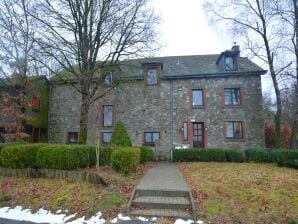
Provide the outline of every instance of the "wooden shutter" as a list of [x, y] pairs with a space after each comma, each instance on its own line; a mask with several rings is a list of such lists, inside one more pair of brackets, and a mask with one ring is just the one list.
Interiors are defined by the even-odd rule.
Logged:
[[204, 148], [208, 148], [208, 142], [207, 129], [208, 125], [207, 127], [207, 122], [205, 122], [204, 125], [203, 129], [204, 128], [203, 132], [204, 130]]
[[207, 89], [203, 88], [202, 90], [203, 96], [203, 106], [205, 110], [207, 105], [206, 91], [205, 90]]
[[193, 124], [190, 120], [188, 123], [188, 139], [191, 145], [192, 147], [193, 145]]
[[225, 105], [224, 92], [224, 88], [222, 88], [221, 91], [221, 102], [223, 108]]
[[240, 105], [243, 105], [244, 100], [243, 93], [243, 88], [240, 88]]

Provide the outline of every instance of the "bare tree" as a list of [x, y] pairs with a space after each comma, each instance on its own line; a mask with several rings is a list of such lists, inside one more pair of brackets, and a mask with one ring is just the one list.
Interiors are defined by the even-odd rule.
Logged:
[[207, 1], [205, 4], [205, 9], [214, 20], [221, 22], [220, 24], [232, 28], [226, 31], [233, 31], [232, 34], [241, 38], [246, 45], [251, 54], [261, 62], [268, 66], [275, 93], [276, 99], [275, 131], [276, 147], [280, 146], [281, 119], [282, 109], [280, 87], [279, 83], [281, 78], [281, 74], [285, 72], [292, 64], [292, 60], [286, 61], [284, 55], [283, 48], [286, 44], [288, 40], [283, 34], [283, 22], [274, 12], [274, 2], [270, 0], [219, 0], [215, 1]]
[[28, 75], [32, 74], [32, 59], [29, 55], [33, 52], [34, 44], [34, 24], [33, 19], [29, 17], [27, 13], [28, 9], [32, 5], [29, 0], [2, 0], [0, 3], [0, 88], [0, 112], [1, 116], [0, 121], [2, 128], [4, 127], [6, 134], [6, 139], [13, 140], [18, 140], [23, 139], [28, 136], [24, 132], [24, 126], [29, 118], [25, 113], [26, 108], [30, 107], [29, 102], [26, 96], [27, 89], [31, 87], [27, 79]]
[[[87, 129], [89, 106], [97, 99], [105, 95], [105, 91], [99, 91], [100, 84], [104, 82], [107, 71], [117, 71], [117, 66], [122, 58], [136, 57], [139, 55], [152, 50], [151, 45], [155, 40], [154, 26], [158, 18], [154, 15], [153, 11], [146, 7], [146, 0], [39, 0], [38, 6], [30, 13], [40, 24], [39, 40], [38, 41], [41, 55], [56, 62], [60, 69], [56, 70], [48, 66], [51, 71], [63, 81], [66, 81], [62, 73], [67, 73], [72, 75], [76, 82], [73, 86], [81, 95], [80, 124], [79, 143], [86, 143], [87, 137]], [[40, 62], [47, 66], [46, 64], [41, 61]]]

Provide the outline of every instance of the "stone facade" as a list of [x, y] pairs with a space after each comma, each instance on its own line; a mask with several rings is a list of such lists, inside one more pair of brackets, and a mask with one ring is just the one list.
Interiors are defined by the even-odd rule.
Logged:
[[[211, 77], [198, 75], [193, 77], [180, 76], [173, 79], [159, 71], [159, 81], [157, 85], [146, 85], [146, 76], [122, 82], [109, 93], [91, 105], [89, 114], [88, 133], [88, 144], [94, 144], [97, 138], [102, 138], [102, 132], [112, 132], [113, 127], [103, 127], [103, 105], [113, 105], [113, 126], [117, 120], [124, 122], [134, 145], [138, 146], [144, 144], [144, 132], [160, 132], [160, 141], [155, 145], [158, 155], [163, 158], [171, 158], [171, 149], [178, 146], [193, 147], [193, 124], [197, 122], [203, 123], [203, 147], [224, 147], [243, 148], [264, 146], [264, 132], [262, 110], [261, 74], [265, 71], [259, 72], [244, 72], [237, 74], [225, 74], [215, 73]], [[49, 113], [49, 138], [51, 142], [63, 143], [67, 142], [67, 132], [79, 132], [80, 98], [79, 94], [72, 86], [64, 84], [52, 84], [50, 88]], [[223, 92], [224, 88], [239, 88], [241, 92], [241, 104], [236, 106], [225, 106], [223, 102], [224, 98]], [[226, 121], [235, 121], [242, 122], [243, 138], [231, 139], [226, 137]], [[192, 89], [203, 89], [204, 105], [200, 107], [192, 107]], [[187, 140], [183, 136], [183, 122], [187, 122]], [[147, 73], [145, 67], [141, 67], [140, 74]], [[102, 86], [99, 90], [105, 89]]]

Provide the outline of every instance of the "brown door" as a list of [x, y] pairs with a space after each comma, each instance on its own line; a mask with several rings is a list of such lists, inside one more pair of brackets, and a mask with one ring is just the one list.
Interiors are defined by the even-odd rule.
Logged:
[[200, 148], [204, 147], [204, 123], [200, 122], [194, 122], [193, 125], [193, 146], [196, 148]]

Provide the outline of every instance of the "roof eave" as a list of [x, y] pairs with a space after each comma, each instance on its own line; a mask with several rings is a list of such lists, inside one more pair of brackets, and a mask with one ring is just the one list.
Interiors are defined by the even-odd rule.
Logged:
[[254, 75], [263, 75], [267, 73], [267, 70], [261, 70], [259, 71], [245, 71], [241, 72], [237, 71], [233, 72], [226, 72], [208, 73], [193, 74], [183, 75], [167, 75], [160, 77], [163, 79], [180, 79], [199, 78], [209, 78], [220, 77], [235, 76]]

